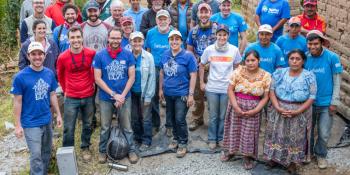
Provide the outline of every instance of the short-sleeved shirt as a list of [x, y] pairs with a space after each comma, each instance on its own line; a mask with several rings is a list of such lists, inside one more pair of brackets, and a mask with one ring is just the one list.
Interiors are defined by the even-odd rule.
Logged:
[[260, 56], [260, 62], [259, 66], [263, 69], [271, 74], [279, 67], [283, 67], [287, 66], [287, 64], [286, 60], [285, 60], [281, 50], [276, 44], [272, 43], [270, 43], [270, 46], [266, 47], [262, 47], [260, 43], [259, 42], [255, 42], [248, 45], [244, 52], [244, 58], [246, 53], [252, 50], [254, 50], [258, 52]]
[[[129, 77], [128, 71], [130, 67], [135, 65], [135, 58], [131, 52], [124, 49], [119, 53], [118, 53], [116, 58], [112, 58], [106, 48], [96, 53], [93, 63], [93, 67], [96, 69], [100, 69], [102, 73], [102, 79], [108, 86], [110, 88], [118, 94], [122, 94], [124, 90]], [[99, 98], [104, 101], [108, 101], [112, 102], [111, 96], [102, 89], [100, 88]], [[130, 96], [130, 92], [127, 92], [126, 98]]]
[[29, 128], [38, 127], [49, 124], [51, 122], [50, 99], [50, 93], [55, 91], [58, 86], [55, 77], [54, 73], [49, 69], [44, 67], [41, 71], [37, 71], [33, 70], [30, 66], [28, 66], [15, 75], [13, 81], [12, 87], [10, 93], [16, 95], [20, 95], [22, 96], [21, 123], [22, 128]]
[[271, 81], [271, 77], [270, 73], [267, 72], [260, 68], [258, 73], [254, 79], [254, 81], [252, 81], [252, 77], [248, 73], [245, 66], [240, 66], [236, 69], [235, 69], [229, 79], [230, 84], [234, 87], [234, 91], [237, 92], [254, 96], [263, 96], [265, 92], [269, 91]]
[[206, 85], [206, 91], [215, 93], [219, 93], [226, 94], [229, 83], [229, 78], [232, 73], [234, 69], [234, 65], [240, 63], [242, 59], [238, 49], [236, 46], [229, 44], [228, 49], [226, 52], [220, 52], [215, 49], [215, 45], [211, 45], [207, 47], [204, 51], [203, 55], [201, 57], [201, 64], [205, 65], [205, 64], [209, 63], [209, 70], [208, 81]]
[[316, 97], [317, 88], [316, 79], [315, 75], [311, 72], [304, 69], [303, 70], [299, 76], [293, 77], [289, 75], [290, 68], [288, 67], [289, 68], [284, 68], [278, 69], [273, 73], [272, 78], [271, 88], [275, 93], [278, 99], [285, 100], [283, 101], [298, 102], [303, 102], [309, 99], [315, 99]]
[[288, 53], [293, 50], [298, 49], [304, 52], [305, 53], [308, 51], [306, 38], [304, 36], [300, 35], [299, 34], [296, 38], [292, 38], [287, 34], [282, 36], [281, 36], [277, 39], [276, 43], [280, 48], [283, 54], [286, 61], [286, 63], [288, 59], [287, 57]]
[[[200, 1], [194, 4], [192, 8], [192, 11], [191, 16], [192, 20], [196, 22], [197, 25], [199, 21], [199, 19], [197, 14], [198, 12], [198, 6], [202, 3], [204, 3], [204, 0], [200, 0]], [[220, 7], [219, 9], [220, 3], [216, 0], [209, 0], [211, 1], [207, 4], [211, 7], [212, 14], [214, 14], [220, 12]]]
[[[276, 1], [268, 0], [261, 0], [256, 9], [256, 15], [260, 16], [260, 21], [261, 25], [266, 24], [272, 25], [270, 26], [273, 27], [282, 19], [289, 19], [290, 17], [290, 9], [289, 2], [286, 0], [274, 0]], [[272, 42], [275, 42], [279, 36], [283, 35], [283, 26], [278, 29], [279, 30], [274, 31], [273, 37], [272, 38]]]
[[193, 28], [189, 33], [187, 40], [187, 45], [189, 45], [193, 47], [194, 48], [194, 52], [196, 56], [202, 56], [204, 50], [210, 45], [214, 44], [215, 41], [216, 40], [211, 38], [213, 34], [212, 28], [200, 28], [199, 26], [195, 26], [198, 28], [196, 29]]
[[314, 19], [309, 19], [311, 18], [306, 17], [305, 13], [302, 14], [297, 16], [301, 21], [301, 25], [304, 29], [309, 30], [318, 30], [324, 33], [326, 32], [326, 24], [325, 19], [320, 16], [317, 13], [316, 16]]
[[135, 63], [135, 81], [131, 89], [133, 91], [131, 92], [141, 93], [142, 89], [141, 91], [141, 62], [142, 58], [141, 54], [140, 54], [135, 61], [136, 65]]
[[338, 55], [335, 53], [325, 48], [323, 48], [321, 55], [316, 57], [311, 55], [310, 53], [307, 53], [307, 59], [305, 63], [305, 69], [306, 69], [314, 73], [316, 77], [317, 85], [317, 91], [316, 98], [314, 104], [314, 105], [319, 106], [329, 106], [331, 103], [331, 101], [333, 93], [333, 74], [338, 74], [342, 73], [343, 69]]
[[175, 56], [173, 56], [171, 51], [169, 48], [163, 55], [160, 62], [161, 68], [163, 71], [163, 87], [164, 95], [171, 96], [186, 96], [189, 94], [190, 74], [197, 71], [198, 67], [196, 60], [192, 53], [188, 52], [183, 49]]
[[145, 48], [149, 48], [150, 49], [150, 53], [153, 55], [155, 64], [158, 68], [160, 65], [160, 61], [161, 57], [166, 50], [170, 48], [168, 40], [168, 36], [170, 32], [173, 29], [170, 29], [168, 33], [160, 33], [157, 26], [154, 27], [148, 31], [147, 36], [145, 42]]
[[248, 27], [242, 16], [236, 13], [231, 12], [229, 16], [225, 18], [222, 17], [221, 12], [214, 14], [210, 19], [211, 21], [216, 23], [218, 24], [222, 24], [226, 25], [229, 29], [230, 33], [229, 39], [229, 43], [238, 47], [238, 34], [242, 32], [245, 32], [248, 28]]
[[84, 46], [84, 47], [88, 47], [96, 51], [99, 51], [107, 47], [108, 37], [108, 32], [111, 27], [107, 23], [103, 22], [102, 22], [96, 26], [91, 26], [88, 22], [84, 22], [86, 23], [81, 24], [83, 30]]

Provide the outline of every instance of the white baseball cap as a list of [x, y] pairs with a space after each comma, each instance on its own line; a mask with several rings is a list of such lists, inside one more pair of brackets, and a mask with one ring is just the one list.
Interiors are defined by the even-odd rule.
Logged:
[[39, 42], [31, 42], [28, 48], [27, 52], [30, 53], [33, 51], [38, 50], [43, 51], [41, 52], [45, 52], [43, 47], [41, 43]]
[[169, 38], [175, 35], [181, 36], [180, 37], [182, 40], [182, 36], [181, 33], [177, 30], [173, 30], [169, 33], [168, 38]]
[[156, 15], [156, 18], [159, 18], [160, 16], [164, 16], [168, 18], [170, 18], [170, 15], [168, 11], [163, 9], [159, 11], [158, 11]]
[[271, 26], [267, 24], [263, 24], [265, 25], [261, 25], [258, 30], [258, 34], [260, 32], [267, 32], [273, 34], [273, 31]]
[[136, 32], [132, 32], [130, 35], [129, 39], [132, 40], [136, 38], [140, 38], [144, 39], [144, 37], [142, 33], [138, 31], [134, 31]]

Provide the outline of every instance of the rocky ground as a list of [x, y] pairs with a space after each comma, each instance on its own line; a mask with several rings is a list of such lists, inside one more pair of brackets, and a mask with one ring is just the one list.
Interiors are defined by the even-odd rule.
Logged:
[[[101, 165], [97, 163], [98, 137], [99, 131], [97, 130], [92, 137], [92, 149], [94, 153], [92, 162], [87, 163], [83, 163], [79, 155], [80, 150], [77, 148], [77, 155], [79, 174], [91, 174], [95, 175], [110, 174], [119, 174], [132, 175], [136, 174], [153, 175], [178, 174], [185, 175], [189, 174], [193, 175], [197, 174], [206, 175], [211, 175], [216, 174], [221, 175], [233, 174], [231, 175], [258, 174], [266, 174], [265, 169], [260, 168], [265, 171], [254, 170], [256, 171], [247, 171], [242, 168], [240, 159], [224, 163], [220, 162], [219, 158], [219, 154], [213, 154], [191, 153], [187, 154], [184, 158], [180, 159], [176, 158], [174, 153], [169, 153], [143, 158], [135, 165], [131, 165], [126, 158], [119, 163], [129, 166], [126, 172], [108, 169], [107, 164]], [[15, 174], [19, 174], [23, 169], [28, 168], [28, 154], [24, 139], [17, 139], [12, 133], [0, 140], [0, 173]], [[299, 168], [299, 174], [316, 175], [322, 174], [327, 175], [345, 175], [350, 174], [349, 168], [350, 166], [350, 147], [343, 148], [330, 149], [328, 159], [330, 166], [327, 170], [319, 170], [314, 162]], [[337, 143], [340, 137], [344, 127], [344, 123], [340, 118], [336, 117], [335, 120], [330, 145], [333, 145]], [[207, 127], [205, 126], [196, 131], [201, 136], [206, 139]], [[80, 143], [78, 138], [76, 145], [76, 149]], [[273, 174], [273, 170], [272, 172], [267, 174]], [[264, 165], [258, 165], [262, 167]]]

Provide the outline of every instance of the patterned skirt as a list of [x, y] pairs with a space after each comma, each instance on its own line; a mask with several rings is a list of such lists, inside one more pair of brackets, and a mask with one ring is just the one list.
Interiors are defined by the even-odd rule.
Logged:
[[[229, 104], [227, 109], [225, 121], [224, 126], [224, 136], [223, 143], [224, 149], [228, 151], [229, 154], [235, 154], [239, 153], [245, 156], [249, 156], [257, 159], [258, 151], [259, 130], [260, 124], [260, 118], [261, 112], [258, 113], [254, 116], [249, 117], [241, 116], [234, 112], [234, 110], [231, 104]], [[255, 108], [258, 104], [260, 100], [250, 99], [244, 99], [236, 96], [236, 98], [238, 105], [243, 111], [247, 111]]]
[[[309, 158], [310, 154], [310, 149], [307, 145], [309, 142], [311, 134], [311, 128], [312, 106], [301, 114], [290, 118], [283, 117], [271, 104], [268, 108], [267, 121], [265, 136], [264, 149], [263, 153], [266, 160], [272, 160], [285, 166], [289, 166], [291, 162], [292, 163], [300, 163], [304, 161]], [[284, 109], [289, 110], [295, 110], [299, 108], [302, 104], [292, 104], [279, 101], [279, 105]]]

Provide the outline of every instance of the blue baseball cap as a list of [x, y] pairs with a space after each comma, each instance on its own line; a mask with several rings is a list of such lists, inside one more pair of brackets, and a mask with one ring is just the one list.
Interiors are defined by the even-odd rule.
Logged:
[[90, 0], [86, 5], [86, 10], [88, 10], [92, 8], [99, 10], [99, 6], [100, 7], [98, 3], [94, 0]]
[[217, 33], [220, 31], [224, 31], [229, 34], [230, 32], [229, 33], [229, 29], [226, 25], [222, 24], [219, 24], [216, 32]]

